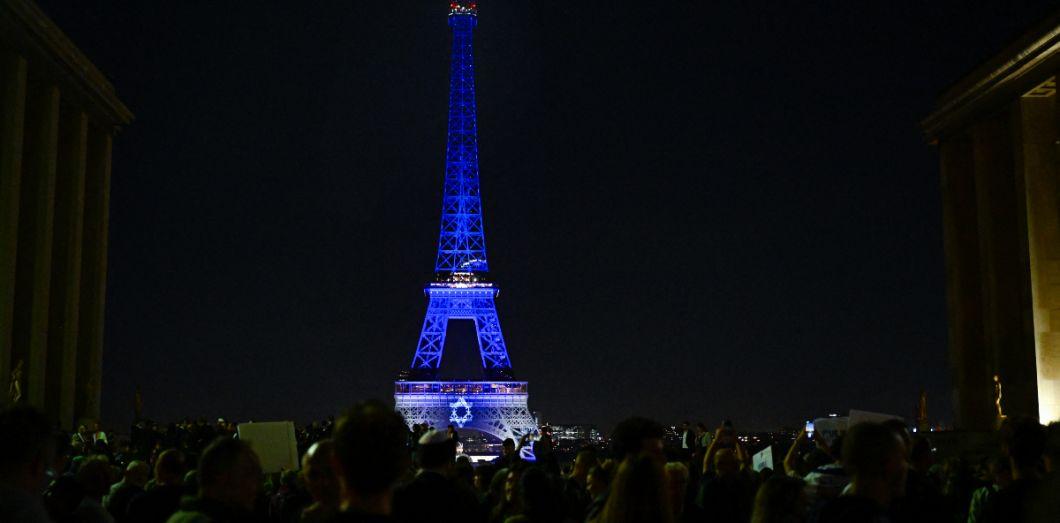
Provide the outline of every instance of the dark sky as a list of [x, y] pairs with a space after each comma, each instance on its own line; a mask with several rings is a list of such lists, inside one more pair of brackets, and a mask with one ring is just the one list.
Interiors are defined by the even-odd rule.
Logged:
[[[951, 421], [937, 159], [917, 128], [939, 92], [1048, 12], [1043, 2], [677, 2], [483, 1], [476, 39], [481, 174], [491, 274], [502, 290], [498, 307], [516, 375], [530, 382], [530, 405], [552, 422], [594, 422], [606, 426], [634, 412], [667, 421], [732, 418], [741, 427], [770, 428], [830, 412], [857, 408], [909, 415], [921, 388], [928, 392], [931, 417]], [[335, 412], [359, 398], [391, 396], [393, 378], [410, 363], [427, 303], [421, 289], [432, 275], [441, 199], [448, 85], [447, 2], [41, 2], [43, 8], [108, 77], [137, 118], [115, 141], [104, 375], [104, 416], [114, 424], [129, 420], [135, 384], [143, 388], [146, 416], [164, 420], [193, 415], [305, 420]]]

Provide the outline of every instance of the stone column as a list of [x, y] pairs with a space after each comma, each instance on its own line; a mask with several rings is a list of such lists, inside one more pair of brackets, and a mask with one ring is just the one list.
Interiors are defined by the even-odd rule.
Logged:
[[0, 394], [6, 402], [11, 370], [14, 312], [16, 259], [17, 253], [21, 172], [26, 86], [26, 62], [22, 57], [6, 52], [0, 52]]
[[16, 272], [14, 341], [13, 363], [24, 362], [23, 400], [40, 408], [44, 408], [49, 305], [50, 293], [54, 204], [59, 117], [60, 94], [57, 86], [36, 84], [28, 87], [23, 156], [23, 174], [21, 182], [21, 201]]
[[983, 337], [982, 314], [982, 294], [975, 180], [973, 176], [973, 143], [970, 135], [962, 134], [944, 137], [940, 142], [941, 183], [948, 318], [951, 371], [954, 385], [954, 402], [957, 426], [962, 429], [987, 431], [993, 430], [995, 417], [991, 382], [992, 364]]
[[1017, 176], [1016, 154], [1019, 137], [1018, 127], [1019, 99], [1006, 110], [982, 120], [973, 127], [975, 195], [978, 214], [983, 317], [983, 333], [994, 372], [1000, 375], [1003, 386], [1003, 406], [1007, 416], [1037, 416], [1038, 412], [1033, 330], [1029, 314], [1031, 310], [1029, 263], [1026, 256], [1027, 246], [1026, 214], [1021, 176]]
[[82, 268], [81, 314], [77, 390], [76, 415], [80, 418], [100, 419], [104, 314], [107, 274], [107, 258], [112, 139], [111, 130], [92, 127], [89, 134], [88, 158], [85, 187], [84, 233]]
[[70, 428], [74, 422], [78, 354], [78, 333], [79, 321], [84, 199], [87, 145], [87, 115], [78, 109], [70, 108], [63, 112], [60, 125], [59, 155], [55, 198], [56, 204], [48, 343], [49, 349], [47, 410], [57, 417], [62, 428]]
[[1056, 96], [1022, 97], [1021, 102], [1021, 150], [1018, 156], [1024, 176], [1033, 302], [1039, 414], [1040, 422], [1047, 423], [1057, 420], [1060, 415], [1060, 207], [1058, 201], [1060, 186], [1060, 173], [1058, 169], [1056, 114]]

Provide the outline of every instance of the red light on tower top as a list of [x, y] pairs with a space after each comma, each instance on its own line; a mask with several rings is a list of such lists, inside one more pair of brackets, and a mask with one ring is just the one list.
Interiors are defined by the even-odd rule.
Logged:
[[477, 16], [477, 2], [454, 1], [450, 3], [450, 15], [466, 15]]

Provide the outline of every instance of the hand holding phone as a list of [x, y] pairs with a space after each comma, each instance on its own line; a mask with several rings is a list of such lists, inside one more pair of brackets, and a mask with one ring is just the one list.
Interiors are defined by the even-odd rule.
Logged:
[[805, 424], [805, 431], [808, 439], [813, 439], [814, 429], [814, 425], [812, 420], [807, 420]]

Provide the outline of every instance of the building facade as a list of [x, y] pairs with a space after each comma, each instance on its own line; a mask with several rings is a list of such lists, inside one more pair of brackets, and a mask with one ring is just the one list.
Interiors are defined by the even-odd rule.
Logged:
[[60, 426], [68, 429], [80, 420], [99, 419], [107, 258], [108, 218], [112, 142], [120, 127], [132, 122], [132, 113], [121, 103], [107, 79], [31, 0], [0, 0], [0, 388], [5, 404], [15, 400], [41, 408]]
[[1056, 101], [1056, 75], [1060, 70], [1060, 12], [950, 87], [939, 99], [935, 111], [921, 123], [928, 138], [939, 149], [946, 269], [950, 356], [958, 428], [990, 431], [1002, 416], [1033, 416], [1046, 423], [1060, 419], [1060, 182], [1060, 115]]

